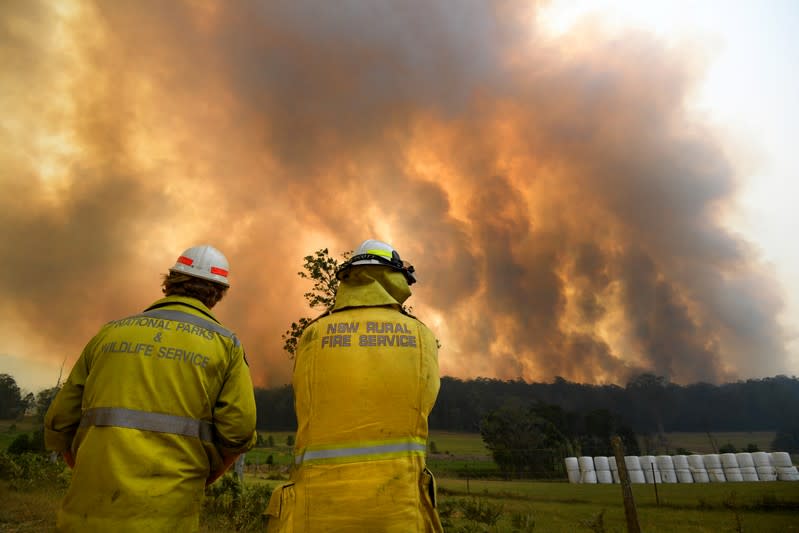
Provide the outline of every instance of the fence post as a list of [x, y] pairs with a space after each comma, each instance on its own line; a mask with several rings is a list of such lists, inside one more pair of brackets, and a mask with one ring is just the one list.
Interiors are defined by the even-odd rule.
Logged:
[[656, 503], [658, 507], [659, 505], [659, 499], [657, 487], [657, 481], [656, 477], [655, 466], [653, 462], [651, 465], [653, 480], [654, 490], [656, 499]]
[[631, 487], [631, 483], [624, 458], [624, 449], [620, 436], [614, 436], [611, 441], [615, 456], [618, 470], [624, 505], [627, 524], [627, 531], [630, 533], [640, 533], [640, 527]]

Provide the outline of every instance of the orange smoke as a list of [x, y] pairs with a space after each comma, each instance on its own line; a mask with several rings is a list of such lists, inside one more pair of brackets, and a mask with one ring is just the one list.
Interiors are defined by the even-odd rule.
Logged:
[[623, 382], [635, 372], [651, 371], [679, 382], [771, 375], [784, 370], [785, 338], [775, 319], [782, 307], [773, 279], [764, 273], [749, 245], [720, 225], [717, 214], [735, 194], [736, 172], [716, 134], [687, 116], [682, 104], [699, 73], [696, 67], [640, 33], [612, 39], [588, 28], [555, 42], [538, 36], [523, 2], [436, 4], [417, 2], [328, 3], [76, 2], [58, 6], [27, 1], [6, 3], [0, 36], [4, 117], [0, 137], [2, 253], [6, 274], [0, 278], [3, 349], [30, 356], [45, 351], [54, 359], [73, 358], [102, 323], [140, 310], [159, 296], [159, 277], [183, 248], [206, 241], [220, 247], [230, 258], [233, 288], [217, 313], [242, 338], [258, 385], [287, 383], [292, 366], [282, 349], [281, 332], [306, 311], [302, 296], [308, 287], [296, 275], [306, 254], [327, 246], [336, 256], [370, 237], [386, 239], [416, 265], [420, 283], [410, 305], [440, 338], [442, 371], [447, 375], [551, 380], [555, 375], [586, 382]]

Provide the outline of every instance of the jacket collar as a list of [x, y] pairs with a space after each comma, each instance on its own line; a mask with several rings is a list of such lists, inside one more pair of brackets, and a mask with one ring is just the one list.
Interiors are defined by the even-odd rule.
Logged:
[[347, 277], [341, 281], [338, 287], [335, 303], [332, 309], [333, 312], [346, 308], [355, 307], [391, 306], [401, 310], [403, 302], [412, 294], [403, 274], [388, 267], [378, 266], [360, 266], [352, 268]]
[[145, 311], [170, 306], [180, 306], [192, 308], [204, 315], [209, 317], [216, 322], [219, 323], [218, 319], [213, 314], [207, 306], [197, 299], [183, 296], [168, 296], [158, 300], [149, 306]]

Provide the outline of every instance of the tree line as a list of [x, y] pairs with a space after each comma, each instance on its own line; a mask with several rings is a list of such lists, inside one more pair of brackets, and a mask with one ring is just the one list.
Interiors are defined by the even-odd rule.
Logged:
[[[623, 386], [573, 383], [559, 377], [548, 383], [530, 383], [520, 380], [507, 381], [485, 378], [466, 380], [443, 376], [437, 402], [429, 418], [431, 430], [459, 431], [480, 433], [496, 464], [505, 475], [516, 477], [562, 476], [563, 456], [612, 456], [610, 441], [613, 435], [620, 435], [628, 454], [640, 455], [638, 435], [647, 436], [675, 432], [776, 431], [778, 436], [772, 445], [774, 449], [799, 453], [799, 378], [782, 376], [716, 385], [709, 384], [675, 385], [659, 375], [641, 374]], [[295, 431], [297, 426], [292, 385], [256, 389], [257, 426], [260, 431]], [[10, 374], [0, 374], [0, 418], [19, 418], [27, 413], [41, 420], [59, 387], [46, 389], [36, 394], [23, 394]], [[30, 443], [14, 442], [21, 451], [38, 449], [39, 434]]]
[[[576, 383], [557, 377], [550, 383], [528, 383], [522, 380], [507, 381], [485, 378], [466, 380], [443, 376], [438, 399], [429, 419], [431, 429], [453, 431], [478, 432], [484, 416], [506, 405], [533, 405], [539, 403], [558, 407], [565, 412], [581, 416], [597, 411], [606, 410], [638, 434], [667, 432], [777, 431], [788, 423], [799, 420], [799, 378], [780, 376], [715, 385], [707, 383], [680, 385], [668, 382], [665, 378], [644, 373], [624, 385], [596, 385]], [[259, 417], [259, 427], [274, 430], [291, 430], [297, 428], [293, 411], [293, 393], [290, 384], [274, 388], [255, 390]]]
[[[507, 406], [527, 407], [540, 404], [556, 407], [575, 420], [593, 413], [605, 411], [637, 434], [648, 434], [668, 432], [778, 431], [799, 420], [799, 378], [780, 376], [715, 385], [707, 383], [679, 385], [652, 374], [641, 374], [623, 386], [613, 384], [597, 385], [576, 383], [557, 377], [550, 383], [482, 378], [463, 380], [452, 377], [442, 377], [438, 399], [429, 419], [430, 428], [436, 430], [479, 432], [483, 420], [487, 415]], [[284, 385], [272, 388], [256, 388], [255, 393], [258, 412], [258, 428], [265, 430], [296, 430], [292, 385]], [[14, 418], [27, 413], [44, 412], [59, 387], [23, 394], [13, 377], [7, 374], [0, 374], [0, 419]]]

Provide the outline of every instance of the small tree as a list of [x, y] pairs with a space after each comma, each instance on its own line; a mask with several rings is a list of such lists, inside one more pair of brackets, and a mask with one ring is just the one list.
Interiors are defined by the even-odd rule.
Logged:
[[0, 419], [7, 419], [16, 417], [21, 405], [22, 398], [20, 389], [15, 380], [10, 374], [0, 374]]
[[481, 422], [480, 433], [494, 460], [504, 473], [519, 476], [525, 473], [542, 475], [553, 475], [555, 462], [559, 462], [564, 450], [570, 445], [567, 440], [555, 426], [533, 407], [525, 408], [511, 405], [507, 405], [486, 415]]
[[732, 443], [728, 443], [726, 444], [721, 446], [718, 451], [723, 454], [724, 453], [735, 453], [738, 451]]
[[[315, 309], [323, 312], [329, 309], [334, 305], [339, 283], [336, 274], [340, 264], [337, 260], [331, 257], [328, 249], [324, 248], [316, 251], [313, 255], [304, 256], [303, 270], [297, 273], [301, 278], [313, 281], [312, 289], [303, 295], [311, 309]], [[301, 317], [296, 322], [292, 322], [290, 326], [282, 336], [284, 343], [284, 349], [289, 355], [290, 360], [295, 357], [298, 342], [304, 331], [314, 318], [309, 317]], [[349, 251], [342, 254], [342, 262], [346, 261], [353, 253]], [[403, 305], [402, 309], [410, 314], [411, 308]], [[441, 348], [440, 342], [436, 339], [437, 346]]]
[[43, 421], [47, 411], [52, 402], [55, 398], [61, 387], [58, 384], [57, 386], [40, 391], [36, 397], [36, 401], [37, 417]]
[[[313, 255], [304, 256], [303, 270], [297, 273], [300, 277], [314, 282], [312, 289], [303, 295], [311, 309], [327, 310], [334, 304], [338, 286], [338, 281], [336, 274], [339, 264], [337, 260], [330, 256], [328, 249], [324, 248], [316, 251]], [[284, 343], [284, 349], [292, 360], [296, 356], [297, 343], [303, 332], [313, 319], [309, 317], [302, 317], [296, 322], [292, 322], [289, 328], [282, 336]], [[348, 252], [342, 255], [345, 261], [351, 254]]]

